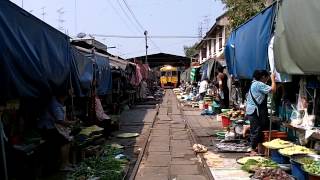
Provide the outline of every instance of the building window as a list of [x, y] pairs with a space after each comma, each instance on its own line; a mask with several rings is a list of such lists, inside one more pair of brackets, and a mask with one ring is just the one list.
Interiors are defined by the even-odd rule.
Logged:
[[206, 54], [207, 56], [206, 52], [206, 48], [202, 48], [201, 52], [202, 56], [202, 59], [206, 58]]
[[206, 44], [208, 44], [209, 52], [209, 58], [211, 55], [211, 41], [207, 41], [209, 42]]
[[216, 52], [216, 39], [214, 37], [213, 42], [213, 47], [214, 45], [213, 50], [213, 54], [217, 53]]
[[[223, 37], [223, 33], [221, 30], [219, 33], [219, 51], [222, 50], [222, 43]], [[223, 29], [222, 28], [222, 30], [223, 30]]]

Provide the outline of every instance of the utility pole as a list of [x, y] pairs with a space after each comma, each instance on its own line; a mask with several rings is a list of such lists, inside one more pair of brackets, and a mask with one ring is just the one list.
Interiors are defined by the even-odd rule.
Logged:
[[45, 11], [45, 7], [40, 8], [42, 9], [42, 14], [41, 12], [42, 18], [42, 20], [45, 21], [45, 17], [46, 13]]
[[77, 34], [77, 0], [74, 0], [74, 2], [75, 14], [73, 15], [75, 15], [74, 19], [75, 23], [74, 26], [75, 24], [75, 34]]
[[205, 28], [204, 32], [207, 32], [209, 29], [209, 23], [210, 19], [208, 15], [204, 16], [203, 25], [204, 23], [204, 30]]
[[24, 8], [24, 0], [22, 0], [21, 5], [22, 3], [22, 8]]
[[203, 24], [204, 23], [200, 22], [198, 28], [198, 32], [199, 40], [202, 39], [203, 35]]
[[145, 63], [146, 64], [148, 64], [148, 57], [147, 59], [148, 53], [148, 44], [147, 37], [148, 33], [145, 29], [144, 33], [145, 37], [146, 50]]
[[63, 23], [66, 21], [63, 19], [62, 20], [62, 15], [66, 12], [62, 9], [64, 8], [61, 8], [57, 10], [58, 16], [58, 23], [59, 21], [58, 29], [61, 31], [65, 30], [64, 29]]

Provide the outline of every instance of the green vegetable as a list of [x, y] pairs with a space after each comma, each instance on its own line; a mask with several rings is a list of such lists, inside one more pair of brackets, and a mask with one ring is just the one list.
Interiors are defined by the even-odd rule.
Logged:
[[254, 171], [259, 168], [263, 167], [272, 168], [276, 168], [279, 166], [276, 163], [268, 159], [266, 160], [261, 161], [261, 162], [251, 159], [247, 161], [241, 168], [242, 170], [250, 172]]
[[309, 164], [304, 164], [303, 166], [306, 172], [313, 174], [318, 175], [320, 176], [320, 161], [314, 161], [313, 163]]
[[252, 171], [258, 167], [258, 164], [259, 162], [253, 159], [249, 159], [241, 168], [243, 170], [248, 172]]
[[119, 160], [114, 158], [115, 156], [121, 152], [121, 150], [114, 148], [110, 146], [106, 146], [102, 149], [104, 149], [104, 153], [100, 156], [96, 157], [91, 157], [86, 159], [82, 162], [80, 164], [76, 171], [71, 174], [70, 173], [69, 179], [76, 180], [84, 180], [97, 177], [100, 180], [121, 180], [123, 177], [123, 172], [126, 165], [128, 161], [126, 160]]

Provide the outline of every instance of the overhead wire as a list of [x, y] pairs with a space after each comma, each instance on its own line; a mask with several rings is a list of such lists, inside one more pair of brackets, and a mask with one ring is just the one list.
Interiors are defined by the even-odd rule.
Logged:
[[[147, 36], [151, 38], [168, 39], [197, 39], [200, 37], [198, 36], [188, 36], [184, 35], [186, 36], [172, 35], [155, 35], [151, 36]], [[127, 39], [131, 38], [136, 39], [134, 38], [138, 39], [145, 38], [145, 36], [141, 36], [125, 35], [112, 35], [96, 34], [91, 34], [94, 36], [104, 37], [113, 38], [129, 38]], [[217, 39], [219, 38], [205, 38], [203, 40]]]
[[121, 5], [120, 0], [116, 0], [117, 3], [123, 13], [127, 18], [129, 22], [130, 20], [130, 22], [138, 34], [140, 34], [144, 31], [141, 32], [139, 28], [139, 26], [137, 26], [137, 25], [130, 17], [127, 12], [124, 8], [122, 4]]
[[[187, 41], [183, 41], [175, 43], [174, 43], [167, 45], [167, 49], [169, 47], [175, 46], [180, 44], [184, 44], [189, 42], [193, 42], [195, 40], [189, 40]], [[126, 53], [123, 53], [119, 55], [122, 56], [138, 53], [141, 53], [145, 51], [146, 50], [137, 50], [139, 51], [134, 51]], [[150, 50], [155, 50], [155, 48], [151, 48]]]
[[120, 14], [120, 13], [115, 7], [112, 2], [113, 1], [109, 1], [109, 3], [111, 7], [121, 20], [130, 31], [133, 32], [133, 30], [131, 26], [129, 26], [129, 25], [125, 20]]
[[130, 22], [138, 33], [140, 34], [141, 32], [139, 28], [136, 24], [137, 23], [134, 23], [130, 17], [125, 9], [124, 9], [119, 0], [117, 0], [115, 1], [119, 4], [118, 5], [123, 13], [124, 15], [125, 13], [125, 15]]
[[127, 0], [122, 0], [124, 3], [126, 7], [129, 11], [133, 18], [140, 28], [144, 31], [145, 29], [144, 28], [138, 20], [133, 12], [126, 1]]
[[[126, 0], [122, 0], [124, 3], [126, 7], [129, 11], [133, 18], [141, 29], [143, 31], [145, 31], [146, 30], [139, 21], [130, 7]], [[149, 37], [147, 35], [147, 37], [151, 42], [160, 52], [162, 51], [160, 47]]]
[[[122, 12], [121, 14], [118, 7], [117, 9], [116, 7], [111, 0], [109, 3], [114, 12], [117, 14], [120, 19], [128, 29], [130, 31], [134, 34], [139, 34], [141, 33], [139, 29], [137, 27], [135, 23], [131, 20], [129, 15], [128, 14], [119, 2], [118, 0], [115, 1], [117, 2], [119, 7]], [[115, 36], [104, 36], [92, 34], [94, 36], [98, 36], [107, 38], [111, 38]], [[128, 20], [128, 21], [126, 20], [127, 18]], [[118, 50], [120, 49], [118, 48], [117, 48]], [[129, 21], [131, 22], [128, 22]], [[132, 25], [129, 25], [130, 24]]]

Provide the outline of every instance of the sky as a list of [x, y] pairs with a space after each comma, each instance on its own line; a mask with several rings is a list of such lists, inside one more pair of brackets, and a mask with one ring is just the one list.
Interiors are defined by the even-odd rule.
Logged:
[[[199, 28], [202, 23], [203, 34], [215, 23], [215, 19], [224, 12], [224, 7], [219, 0], [10, 0], [52, 26], [62, 31], [72, 37], [76, 37], [77, 34], [82, 33], [94, 35], [103, 35], [93, 37], [110, 47], [115, 47], [107, 50], [112, 54], [126, 58], [141, 56], [145, 54], [145, 40], [142, 38], [125, 38], [103, 37], [111, 35], [132, 36], [137, 36], [142, 37], [145, 29], [150, 36], [199, 36]], [[148, 54], [152, 54], [161, 52], [179, 55], [184, 55], [183, 48], [184, 45], [191, 45], [198, 41], [198, 38], [190, 38], [186, 39], [176, 38], [163, 38], [161, 39], [153, 38], [148, 40]], [[131, 10], [138, 22], [136, 22], [130, 11]]]

